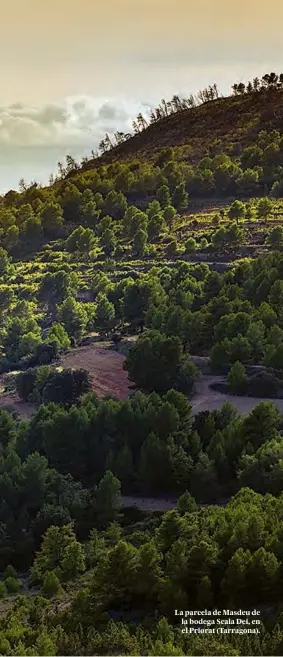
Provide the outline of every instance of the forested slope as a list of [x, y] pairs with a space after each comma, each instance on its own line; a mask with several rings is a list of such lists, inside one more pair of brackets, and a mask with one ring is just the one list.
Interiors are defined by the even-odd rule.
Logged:
[[[97, 155], [77, 164], [70, 156], [47, 187], [21, 182], [20, 192], [10, 190], [0, 202], [0, 598], [0, 655], [188, 655], [281, 655], [283, 646], [282, 601], [283, 549], [283, 418], [271, 399], [283, 399], [283, 121], [283, 77], [271, 73], [246, 85], [236, 84], [229, 98], [220, 98], [215, 84], [196, 98], [164, 100], [148, 120], [139, 115], [133, 127], [135, 135], [106, 136]], [[174, 609], [249, 609], [258, 608], [262, 622], [259, 634], [182, 634]], [[221, 394], [258, 398], [258, 404], [249, 415], [240, 415], [231, 403], [200, 413], [192, 413], [199, 379], [213, 373]], [[171, 497], [178, 500], [176, 508], [165, 513], [122, 507], [124, 497]], [[101, 380], [104, 353], [115, 368], [115, 381]], [[18, 412], [27, 406], [29, 414]]]

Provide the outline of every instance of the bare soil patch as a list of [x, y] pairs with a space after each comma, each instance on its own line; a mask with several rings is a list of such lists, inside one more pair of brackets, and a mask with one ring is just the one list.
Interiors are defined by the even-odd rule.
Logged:
[[154, 498], [131, 496], [122, 496], [121, 500], [122, 502], [122, 507], [126, 508], [129, 507], [136, 507], [144, 511], [168, 511], [176, 508], [177, 502], [177, 498]]
[[[130, 390], [130, 384], [127, 374], [123, 369], [124, 355], [108, 348], [108, 344], [99, 347], [94, 344], [83, 347], [76, 348], [63, 356], [54, 366], [66, 368], [82, 368], [88, 371], [92, 378], [92, 388], [100, 398], [107, 395], [122, 399], [126, 398], [129, 394]], [[13, 389], [10, 392], [6, 374], [0, 377], [0, 408], [6, 407], [15, 412], [23, 419], [28, 419], [36, 412], [36, 405], [22, 401]]]
[[130, 389], [130, 383], [127, 374], [123, 369], [124, 356], [117, 352], [106, 347], [99, 347], [95, 345], [88, 345], [90, 346], [76, 348], [63, 356], [59, 361], [58, 365], [64, 368], [82, 368], [88, 371], [92, 378], [92, 388], [100, 398], [107, 395], [114, 396], [120, 399], [124, 399], [129, 395]]
[[224, 394], [210, 388], [212, 383], [220, 382], [224, 380], [222, 377], [210, 375], [208, 376], [203, 375], [200, 379], [196, 386], [196, 395], [191, 399], [192, 411], [194, 415], [206, 410], [211, 411], [221, 408], [225, 402], [230, 402], [237, 410], [240, 414], [245, 415], [249, 414], [257, 404], [258, 404], [262, 401], [269, 401], [273, 403], [283, 415], [283, 399], [259, 398], [244, 396], [236, 396], [228, 394]]
[[[110, 342], [99, 346], [93, 344], [73, 349], [57, 362], [57, 366], [65, 368], [82, 368], [88, 371], [92, 378], [92, 388], [100, 398], [109, 395], [121, 400], [127, 398], [131, 391], [131, 383], [128, 378], [127, 372], [123, 370], [124, 355], [109, 348]], [[235, 396], [219, 392], [210, 387], [212, 383], [223, 381], [222, 377], [203, 374], [196, 386], [196, 393], [191, 401], [193, 416], [205, 410], [211, 411], [222, 407], [227, 401], [233, 404], [240, 414], [247, 415], [261, 400], [272, 401], [278, 408], [283, 416], [283, 399], [257, 398], [245, 396]], [[0, 377], [0, 407], [9, 407], [24, 419], [29, 419], [36, 410], [35, 405], [22, 401], [14, 391], [6, 390], [4, 375]]]
[[25, 420], [30, 419], [33, 414], [35, 413], [36, 409], [35, 405], [31, 404], [20, 399], [17, 393], [9, 393], [5, 394], [0, 394], [0, 408], [7, 408], [9, 411], [17, 413], [20, 417]]
[[[176, 508], [178, 499], [177, 497], [151, 497], [125, 496], [121, 496], [122, 508], [135, 507], [143, 511], [161, 511], [165, 512]], [[221, 499], [216, 502], [211, 503], [211, 505], [217, 504], [219, 506], [226, 506], [228, 499]], [[198, 504], [198, 507], [205, 507], [210, 506], [210, 504]]]

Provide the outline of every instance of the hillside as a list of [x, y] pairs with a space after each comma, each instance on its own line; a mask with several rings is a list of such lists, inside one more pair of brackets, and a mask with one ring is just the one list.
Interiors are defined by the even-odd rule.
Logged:
[[[283, 90], [265, 91], [254, 94], [246, 94], [220, 98], [206, 102], [197, 107], [184, 109], [165, 117], [153, 123], [125, 142], [113, 148], [109, 153], [105, 153], [98, 161], [92, 160], [83, 165], [81, 170], [85, 171], [101, 163], [109, 163], [118, 160], [126, 161], [133, 158], [150, 159], [163, 149], [169, 147], [178, 148], [182, 160], [182, 150], [184, 150], [184, 159], [191, 161], [197, 161], [201, 153], [219, 139], [222, 143], [218, 147], [221, 152], [238, 143], [245, 147], [253, 143], [255, 134], [263, 130], [283, 130]], [[185, 146], [190, 146], [186, 153]]]
[[[78, 164], [69, 156], [48, 188], [35, 184], [5, 194], [0, 203], [0, 653], [4, 655], [259, 655], [282, 654], [283, 476], [283, 76], [269, 75], [246, 86], [234, 84], [234, 96], [217, 99], [215, 86], [201, 92], [202, 103], [197, 106], [194, 100], [162, 102], [148, 127], [140, 116], [135, 123], [136, 136], [118, 136], [121, 142], [114, 148], [105, 137], [102, 156]], [[184, 633], [174, 610], [207, 610], [206, 617], [215, 609], [259, 611], [261, 619], [235, 633]]]

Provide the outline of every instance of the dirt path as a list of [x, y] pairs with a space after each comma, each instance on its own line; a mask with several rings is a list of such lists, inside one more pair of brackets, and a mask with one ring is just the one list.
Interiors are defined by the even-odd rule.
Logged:
[[[94, 344], [73, 349], [62, 357], [56, 365], [66, 368], [82, 368], [88, 370], [92, 378], [92, 388], [101, 398], [107, 395], [113, 396], [121, 400], [127, 398], [131, 391], [131, 384], [123, 367], [125, 356], [117, 351], [110, 349], [108, 345], [100, 346]], [[262, 399], [257, 398], [224, 394], [210, 388], [211, 384], [224, 381], [222, 377], [203, 374], [196, 386], [196, 393], [190, 401], [192, 408], [193, 415], [206, 410], [211, 411], [222, 407], [224, 403], [228, 401], [232, 403], [240, 414], [248, 414]], [[29, 419], [36, 410], [35, 406], [20, 400], [16, 392], [5, 392], [5, 381], [2, 375], [0, 379], [0, 408], [6, 406], [17, 412], [22, 419]], [[275, 399], [261, 398], [267, 401], [272, 401], [278, 408], [283, 415], [283, 399]]]
[[[155, 498], [131, 496], [122, 496], [122, 507], [126, 508], [129, 507], [136, 507], [143, 511], [160, 511], [165, 512], [176, 508], [178, 497]], [[228, 500], [221, 500], [212, 504], [219, 506], [226, 506]], [[198, 507], [203, 507], [210, 506], [209, 504], [199, 504]]]
[[176, 508], [177, 500], [179, 498], [150, 498], [146, 497], [126, 496], [122, 496], [122, 507], [131, 507], [135, 506], [141, 510], [148, 511], [167, 511]]
[[191, 400], [193, 414], [195, 415], [203, 411], [207, 410], [211, 411], [222, 407], [225, 402], [229, 402], [233, 404], [240, 414], [246, 415], [252, 411], [254, 407], [262, 401], [272, 401], [283, 415], [283, 399], [257, 398], [242, 396], [236, 396], [228, 394], [224, 394], [210, 388], [212, 383], [220, 382], [224, 381], [223, 377], [210, 375], [203, 375], [197, 384], [196, 389], [196, 395]]

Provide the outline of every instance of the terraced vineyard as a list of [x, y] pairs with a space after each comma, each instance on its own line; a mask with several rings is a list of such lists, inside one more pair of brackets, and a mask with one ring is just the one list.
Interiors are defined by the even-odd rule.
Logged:
[[[17, 192], [12, 190], [0, 199], [0, 615], [0, 654], [19, 655], [107, 654], [166, 655], [206, 654], [253, 655], [282, 654], [283, 363], [283, 77], [271, 74], [246, 86], [234, 84], [232, 97], [218, 99], [216, 86], [202, 92], [202, 104], [176, 98], [153, 111], [150, 126], [140, 114], [134, 124], [135, 136], [116, 133], [116, 147], [107, 135], [100, 145], [101, 155], [78, 164], [69, 156], [48, 188], [33, 184]], [[180, 632], [173, 610], [193, 608], [197, 610], [261, 608], [262, 634], [200, 637]]]

